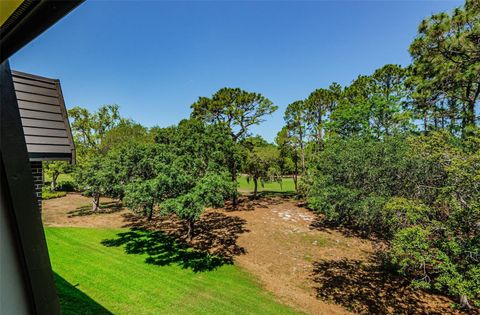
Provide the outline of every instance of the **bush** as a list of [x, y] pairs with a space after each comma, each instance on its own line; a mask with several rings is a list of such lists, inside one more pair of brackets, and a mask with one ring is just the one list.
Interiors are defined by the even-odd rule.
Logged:
[[45, 200], [66, 196], [67, 193], [64, 191], [51, 191], [50, 188], [44, 187], [42, 189], [42, 199]]
[[76, 191], [77, 190], [76, 186], [73, 181], [59, 181], [57, 185], [57, 191], [72, 192]]
[[396, 194], [409, 190], [410, 186], [401, 181], [412, 168], [409, 160], [405, 159], [408, 148], [404, 137], [387, 137], [381, 141], [368, 137], [357, 136], [346, 139], [334, 138], [327, 142], [323, 151], [318, 154], [301, 186], [305, 190], [309, 207], [318, 212], [324, 214], [327, 221], [337, 224], [352, 227], [365, 232], [383, 232], [380, 217], [387, 199]]
[[354, 137], [347, 139], [330, 139], [313, 164], [304, 182], [309, 207], [325, 216], [325, 220], [337, 224], [351, 227], [369, 234], [374, 233], [390, 243], [389, 259], [399, 272], [410, 278], [416, 287], [436, 289], [452, 295], [459, 296], [462, 306], [468, 306], [469, 302], [480, 303], [480, 147], [480, 137], [474, 131], [469, 137], [460, 139], [442, 130], [425, 135], [408, 137], [386, 136], [378, 141], [367, 137]]

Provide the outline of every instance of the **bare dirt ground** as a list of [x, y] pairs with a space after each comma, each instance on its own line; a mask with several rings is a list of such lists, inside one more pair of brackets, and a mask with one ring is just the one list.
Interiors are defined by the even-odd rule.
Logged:
[[78, 193], [68, 193], [67, 196], [43, 201], [42, 219], [45, 226], [59, 227], [63, 226], [82, 227], [111, 228], [119, 228], [125, 225], [123, 214], [130, 212], [122, 208], [119, 203], [109, 198], [101, 198], [101, 202], [100, 211], [95, 213], [91, 211], [92, 203], [91, 198], [83, 196]]
[[[257, 277], [266, 289], [288, 304], [308, 314], [456, 314], [449, 305], [453, 302], [446, 297], [411, 289], [405, 281], [381, 270], [375, 255], [376, 242], [349, 235], [343, 231], [323, 227], [318, 217], [289, 198], [275, 196], [253, 201], [244, 198], [238, 209], [208, 209], [197, 224], [195, 239], [188, 243], [197, 250], [206, 250], [240, 266]], [[65, 197], [44, 201], [43, 219], [46, 226], [111, 227], [139, 227], [163, 231], [183, 241], [186, 227], [174, 218], [158, 218], [148, 223], [137, 217], [114, 201], [106, 198], [102, 200], [101, 213], [92, 213], [90, 199], [77, 194], [70, 194]]]

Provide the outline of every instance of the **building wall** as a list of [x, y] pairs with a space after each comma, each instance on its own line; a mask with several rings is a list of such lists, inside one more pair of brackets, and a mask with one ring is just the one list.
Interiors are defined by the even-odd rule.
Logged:
[[11, 205], [7, 200], [6, 192], [7, 186], [5, 178], [0, 178], [0, 271], [0, 314], [13, 314], [24, 315], [32, 314], [29, 308], [30, 302], [28, 289], [25, 284], [24, 272], [22, 269], [23, 264], [19, 245], [15, 237], [16, 233], [13, 226], [15, 224], [10, 214], [13, 209]]
[[40, 161], [33, 161], [31, 163], [30, 161], [34, 182], [35, 192], [38, 202], [39, 209], [41, 212], [42, 208], [42, 195], [43, 179], [42, 162]]

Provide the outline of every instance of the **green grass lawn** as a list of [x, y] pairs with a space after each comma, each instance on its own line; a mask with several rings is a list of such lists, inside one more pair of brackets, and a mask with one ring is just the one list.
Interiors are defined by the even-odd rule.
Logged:
[[[250, 314], [296, 314], [294, 310], [277, 302], [269, 293], [265, 292], [253, 277], [235, 265], [226, 264], [209, 271], [196, 271], [184, 259], [191, 258], [197, 261], [206, 257], [199, 256], [187, 250], [179, 250], [173, 242], [160, 244], [157, 238], [154, 244], [145, 232], [138, 233], [114, 229], [67, 228], [47, 228], [46, 233], [55, 279], [63, 313], [68, 314]], [[123, 237], [119, 237], [118, 233], [124, 233]]]
[[[282, 184], [275, 182], [269, 183], [265, 183], [264, 188], [259, 182], [258, 189], [259, 192], [265, 191], [266, 192], [276, 192], [293, 193], [295, 190], [294, 182], [292, 178], [285, 178], [282, 180]], [[245, 192], [245, 191], [249, 192], [253, 192], [254, 188], [254, 184], [253, 181], [248, 182], [246, 176], [239, 176], [238, 179], [239, 186], [238, 187], [239, 190]]]
[[[70, 172], [69, 174], [60, 174], [57, 179], [57, 183], [64, 182], [73, 182], [73, 176]], [[45, 173], [44, 175], [44, 179], [46, 182], [50, 182], [52, 177]]]

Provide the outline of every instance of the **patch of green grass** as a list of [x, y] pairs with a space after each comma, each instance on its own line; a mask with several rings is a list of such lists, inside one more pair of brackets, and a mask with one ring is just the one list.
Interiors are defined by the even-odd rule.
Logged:
[[303, 243], [305, 243], [306, 246], [310, 245], [314, 245], [320, 247], [325, 247], [333, 245], [331, 240], [328, 239], [320, 236], [308, 234], [309, 233], [301, 233], [303, 234], [299, 234]]
[[62, 197], [66, 195], [67, 193], [64, 191], [52, 191], [49, 189], [45, 189], [45, 186], [43, 190], [42, 188], [42, 199], [45, 200]]
[[[282, 184], [276, 182], [266, 183], [263, 188], [259, 182], [258, 189], [259, 192], [265, 191], [266, 192], [278, 192], [291, 193], [295, 192], [294, 182], [292, 178], [282, 178]], [[249, 182], [247, 181], [247, 177], [242, 175], [243, 176], [239, 176], [237, 180], [239, 184], [238, 189], [244, 192], [253, 192], [254, 188], [254, 184], [252, 180]]]
[[[57, 183], [64, 182], [72, 182], [74, 181], [72, 172], [67, 174], [60, 174], [57, 179]], [[47, 175], [49, 174], [44, 173], [44, 181], [46, 182], [50, 182], [51, 180], [51, 176]]]
[[[296, 314], [294, 310], [278, 302], [269, 293], [265, 292], [253, 277], [236, 266], [227, 264], [220, 266], [211, 271], [196, 272], [185, 263], [184, 258], [190, 254], [180, 259], [164, 250], [173, 246], [166, 244], [148, 244], [148, 248], [143, 248], [144, 238], [132, 239], [132, 243], [119, 242], [114, 244], [127, 230], [123, 229], [59, 228], [46, 228], [46, 234], [52, 266], [56, 274], [57, 288], [64, 314], [98, 314], [110, 312], [116, 314]], [[161, 264], [146, 263], [158, 246], [163, 250], [159, 256]], [[132, 245], [141, 250], [132, 251]], [[170, 255], [170, 259], [166, 259], [166, 254]], [[157, 241], [162, 243], [162, 237]]]

